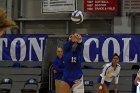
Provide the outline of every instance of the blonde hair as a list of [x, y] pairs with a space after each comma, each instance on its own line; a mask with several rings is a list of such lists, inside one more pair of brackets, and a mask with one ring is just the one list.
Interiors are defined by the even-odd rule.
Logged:
[[6, 18], [7, 15], [5, 10], [4, 9], [0, 9], [0, 29], [13, 28], [17, 28], [17, 26], [15, 22], [11, 20]]

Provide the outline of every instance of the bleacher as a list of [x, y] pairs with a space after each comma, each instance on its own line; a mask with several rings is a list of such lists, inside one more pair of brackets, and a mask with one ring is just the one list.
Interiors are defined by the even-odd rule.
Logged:
[[[10, 93], [22, 93], [21, 90], [24, 89], [29, 89], [27, 90], [31, 89], [36, 90], [36, 93], [39, 93], [39, 91], [41, 83], [41, 78], [42, 66], [42, 62], [10, 62], [6, 61], [4, 62], [0, 62], [0, 81], [5, 78], [10, 78], [12, 81], [12, 85], [10, 89]], [[32, 84], [32, 85], [25, 86], [26, 83], [27, 85], [27, 81], [30, 79], [35, 79], [37, 82], [37, 84], [35, 85]], [[3, 88], [1, 83], [0, 88], [0, 89]], [[0, 93], [4, 93], [2, 92], [0, 92]], [[6, 84], [5, 87], [6, 89]], [[33, 83], [32, 81], [31, 83]]]
[[[85, 93], [95, 93], [98, 88], [97, 79], [99, 75], [102, 71], [103, 65], [106, 63], [102, 62], [95, 62], [91, 63], [87, 62], [88, 63], [84, 62], [82, 65], [82, 67], [86, 67], [87, 68], [83, 68], [84, 78], [84, 80], [88, 80], [93, 82], [93, 85], [89, 86], [85, 86]], [[132, 92], [132, 85], [133, 81], [132, 80], [132, 76], [137, 73], [138, 69], [137, 67], [136, 69], [131, 67], [133, 67], [133, 65], [140, 65], [137, 63], [120, 63], [121, 67], [120, 77], [119, 79], [119, 83], [118, 87], [119, 93], [134, 93], [136, 92]], [[112, 82], [110, 88], [110, 90], [114, 90], [114, 82]], [[89, 65], [89, 69], [88, 67]]]

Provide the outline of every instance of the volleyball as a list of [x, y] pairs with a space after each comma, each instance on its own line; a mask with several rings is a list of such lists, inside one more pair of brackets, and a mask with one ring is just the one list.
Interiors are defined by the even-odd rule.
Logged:
[[74, 23], [79, 24], [83, 22], [84, 16], [83, 18], [83, 13], [81, 11], [77, 10], [73, 12], [72, 11], [71, 19]]

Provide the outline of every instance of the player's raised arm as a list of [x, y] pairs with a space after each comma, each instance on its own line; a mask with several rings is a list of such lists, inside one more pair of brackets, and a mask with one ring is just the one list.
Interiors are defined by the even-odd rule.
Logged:
[[64, 52], [67, 52], [71, 50], [73, 43], [74, 45], [75, 39], [75, 38], [73, 34], [69, 36], [68, 40], [64, 45], [63, 50], [64, 48]]
[[83, 47], [82, 36], [79, 34], [76, 33], [74, 34], [77, 40], [77, 44], [76, 51], [79, 53], [81, 53], [83, 50], [84, 45]]

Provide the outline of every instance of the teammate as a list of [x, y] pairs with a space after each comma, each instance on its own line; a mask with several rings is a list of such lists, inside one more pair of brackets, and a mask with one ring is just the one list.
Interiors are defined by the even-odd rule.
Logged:
[[109, 93], [109, 85], [110, 85], [112, 80], [113, 80], [114, 77], [115, 79], [115, 93], [118, 93], [118, 85], [119, 75], [121, 67], [118, 63], [119, 62], [119, 58], [118, 54], [115, 53], [113, 56], [112, 61], [112, 63], [109, 63], [105, 65], [102, 72], [98, 78], [99, 88], [97, 91], [97, 93]]
[[6, 16], [6, 11], [2, 9], [0, 9], [0, 36], [2, 36], [5, 32], [7, 28], [17, 28], [17, 26], [15, 22], [6, 18], [7, 14]]
[[140, 68], [139, 71], [138, 70], [137, 75], [135, 79], [134, 83], [137, 87], [138, 83], [139, 81], [140, 83]]
[[83, 77], [82, 69], [81, 68], [81, 64], [82, 60], [81, 57], [83, 49], [83, 47], [82, 38], [80, 34], [75, 33], [75, 34], [70, 35], [69, 39], [64, 46], [64, 62], [65, 66], [62, 78], [62, 80], [59, 87], [59, 93], [69, 93], [72, 89], [73, 93], [84, 93]]
[[59, 88], [59, 84], [63, 74], [64, 65], [63, 56], [63, 49], [61, 48], [57, 48], [56, 53], [57, 56], [56, 57], [53, 62], [54, 73], [55, 83], [55, 88], [56, 92], [54, 93], [58, 93], [58, 88], [59, 90], [58, 86]]
[[134, 81], [134, 83], [136, 87], [136, 93], [140, 93], [140, 68], [139, 71], [138, 70], [137, 75]]

